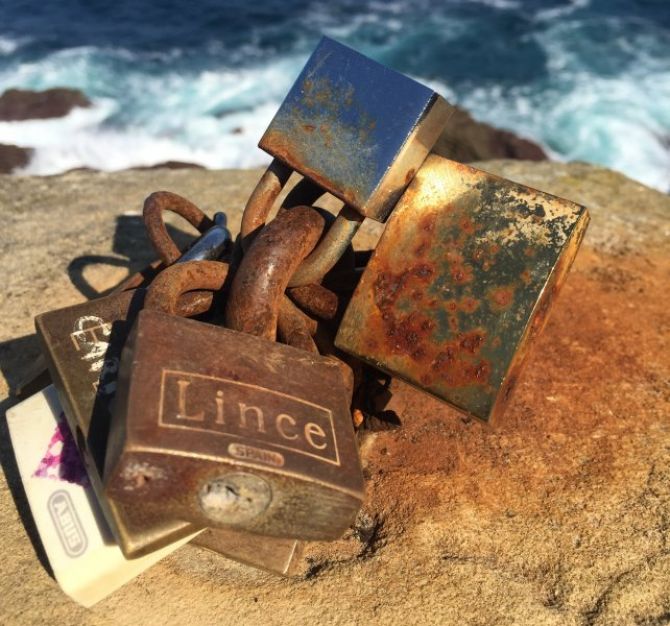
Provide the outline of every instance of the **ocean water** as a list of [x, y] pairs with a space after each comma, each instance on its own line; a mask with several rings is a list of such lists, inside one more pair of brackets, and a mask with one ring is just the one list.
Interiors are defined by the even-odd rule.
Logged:
[[76, 110], [64, 119], [0, 123], [0, 142], [36, 147], [36, 156], [25, 172], [45, 175], [83, 166], [111, 170], [175, 159], [199, 163], [208, 167], [253, 167], [269, 161], [255, 145], [320, 36], [325, 33], [400, 71], [432, 86], [449, 100], [466, 108], [477, 118], [536, 140], [555, 158], [601, 163], [664, 191], [670, 190], [670, 0], [355, 0], [310, 1], [306, 0], [257, 0], [243, 4], [224, 0], [140, 2], [128, 0], [0, 0], [0, 91], [10, 87], [41, 89], [57, 86], [80, 88], [95, 102], [93, 108]]

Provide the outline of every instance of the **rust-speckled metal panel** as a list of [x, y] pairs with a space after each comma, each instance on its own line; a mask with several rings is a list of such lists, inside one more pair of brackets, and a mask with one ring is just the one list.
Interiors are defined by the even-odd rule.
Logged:
[[161, 504], [166, 516], [212, 527], [235, 528], [269, 536], [311, 539], [333, 539], [339, 537], [354, 520], [363, 498], [363, 481], [349, 407], [350, 391], [336, 360], [220, 327], [145, 309], [141, 311], [122, 355], [114, 419], [107, 449], [105, 483], [109, 497], [130, 504]]
[[515, 384], [529, 343], [545, 322], [546, 313], [561, 286], [578, 249], [590, 217], [584, 207], [432, 154], [401, 198], [366, 269], [345, 314], [336, 339], [336, 346], [430, 393], [470, 415], [489, 421], [502, 411]]
[[445, 100], [428, 88], [328, 38], [323, 38], [308, 61], [259, 143], [261, 148], [292, 168], [309, 178], [365, 216], [382, 221], [386, 217], [424, 160], [444, 128], [452, 110]]

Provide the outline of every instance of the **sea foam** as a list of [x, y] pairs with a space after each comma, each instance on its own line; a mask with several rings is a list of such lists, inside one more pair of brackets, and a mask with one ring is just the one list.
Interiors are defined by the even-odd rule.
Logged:
[[[209, 167], [255, 167], [270, 159], [255, 146], [321, 33], [331, 35], [429, 85], [479, 119], [537, 141], [555, 158], [585, 160], [605, 165], [667, 192], [670, 187], [670, 89], [670, 33], [663, 23], [633, 12], [609, 13], [595, 0], [557, 0], [531, 9], [519, 0], [451, 0], [438, 5], [428, 0], [350, 2], [306, 4], [304, 11], [261, 18], [245, 13], [247, 31], [226, 30], [225, 21], [192, 45], [168, 36], [161, 46], [130, 48], [110, 41], [45, 49], [29, 37], [0, 34], [0, 90], [11, 87], [38, 89], [60, 86], [79, 88], [95, 103], [90, 109], [78, 109], [62, 119], [0, 124], [0, 142], [35, 147], [36, 153], [24, 173], [51, 174], [77, 167], [111, 170], [172, 160], [189, 161]], [[270, 14], [278, 8], [260, 2]]]

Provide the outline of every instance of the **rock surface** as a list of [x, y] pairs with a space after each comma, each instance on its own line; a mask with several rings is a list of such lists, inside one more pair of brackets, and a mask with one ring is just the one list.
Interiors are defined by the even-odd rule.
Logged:
[[474, 161], [496, 159], [513, 159], [539, 161], [548, 159], [543, 149], [533, 141], [520, 137], [509, 131], [496, 128], [488, 124], [473, 119], [468, 112], [458, 107], [454, 107], [454, 111], [445, 130], [434, 147], [434, 152], [448, 158], [463, 162], [469, 163]]
[[29, 148], [25, 148], [9, 144], [0, 144], [0, 174], [8, 174], [19, 168], [25, 167], [29, 162], [33, 152], [33, 150]]
[[[482, 168], [588, 205], [593, 219], [587, 237], [543, 335], [535, 345], [505, 417], [493, 427], [462, 419], [456, 412], [396, 382], [393, 403], [403, 422], [402, 428], [368, 435], [362, 446], [368, 494], [365, 514], [347, 540], [309, 546], [302, 579], [284, 580], [231, 562], [188, 545], [88, 611], [79, 607], [62, 594], [40, 564], [28, 538], [9, 488], [17, 480], [6, 460], [11, 456], [4, 419], [0, 420], [0, 450], [6, 475], [0, 478], [0, 519], [5, 547], [0, 565], [0, 623], [158, 624], [187, 622], [191, 624], [407, 624], [554, 625], [667, 624], [670, 619], [670, 270], [670, 198], [609, 171], [586, 165], [503, 161], [480, 164]], [[0, 351], [2, 397], [37, 348], [30, 336], [35, 313], [84, 299], [67, 275], [83, 290], [106, 289], [121, 280], [129, 263], [135, 269], [149, 260], [138, 215], [145, 195], [164, 188], [186, 195], [207, 211], [228, 210], [232, 231], [238, 227], [241, 209], [260, 172], [184, 171], [157, 170], [111, 174], [76, 172], [52, 178], [0, 177], [0, 261], [5, 272]], [[361, 248], [372, 243], [380, 228], [368, 225], [357, 240]]]
[[92, 104], [85, 94], [78, 90], [66, 88], [54, 88], [42, 91], [37, 91], [18, 89], [8, 89], [0, 95], [0, 121], [19, 121], [31, 119], [42, 119], [62, 117], [66, 115], [75, 107], [88, 107]]

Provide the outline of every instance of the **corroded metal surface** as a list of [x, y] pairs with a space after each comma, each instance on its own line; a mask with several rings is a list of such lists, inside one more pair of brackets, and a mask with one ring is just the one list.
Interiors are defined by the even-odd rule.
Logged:
[[128, 503], [163, 506], [164, 515], [213, 527], [220, 526], [275, 536], [326, 539], [338, 538], [352, 522], [363, 498], [363, 482], [349, 409], [349, 394], [339, 365], [331, 359], [235, 331], [144, 309], [125, 347], [120, 369], [115, 415], [109, 440], [105, 480], [109, 497]]
[[274, 342], [280, 303], [290, 278], [302, 261], [314, 247], [323, 230], [324, 220], [317, 211], [309, 207], [295, 207], [288, 211], [282, 212], [261, 231], [245, 254], [233, 280], [226, 308], [226, 324], [229, 328], [262, 337]]
[[380, 220], [385, 218], [423, 161], [445, 126], [451, 111], [449, 105], [434, 92], [413, 80], [383, 66], [328, 38], [323, 38], [310, 58], [258, 145], [273, 156], [309, 178], [365, 216]]
[[[137, 557], [157, 549], [195, 531], [193, 525], [167, 518], [158, 507], [132, 508], [109, 501], [103, 497], [102, 478], [106, 440], [111, 418], [111, 405], [114, 395], [121, 350], [136, 314], [143, 305], [145, 290], [134, 290], [112, 295], [77, 305], [45, 313], [36, 317], [36, 328], [50, 372], [71, 430], [75, 433], [93, 485], [116, 540], [128, 558]], [[212, 301], [212, 294], [196, 293], [187, 295], [182, 312], [194, 314], [208, 309]]]
[[259, 230], [265, 223], [275, 201], [292, 173], [292, 169], [275, 158], [257, 184], [246, 204], [243, 214], [240, 233], [242, 247], [246, 250]]
[[170, 265], [180, 257], [181, 253], [167, 231], [162, 215], [162, 211], [171, 211], [181, 216], [202, 233], [214, 226], [214, 222], [193, 203], [179, 195], [164, 191], [153, 193], [145, 199], [143, 211], [143, 217], [148, 236], [158, 256], [166, 265]]
[[330, 320], [334, 319], [338, 311], [340, 304], [340, 300], [336, 293], [318, 284], [312, 284], [302, 287], [296, 287], [289, 290], [288, 293], [292, 300], [296, 302], [300, 307], [319, 318], [325, 320]]
[[175, 315], [190, 316], [184, 313], [183, 298], [187, 296], [189, 291], [196, 290], [207, 290], [204, 292], [216, 292], [222, 289], [228, 274], [228, 265], [222, 262], [205, 260], [203, 261], [191, 261], [173, 265], [162, 272], [153, 282], [149, 288], [145, 299], [144, 308], [156, 310]]
[[488, 421], [502, 411], [515, 384], [530, 340], [542, 327], [551, 303], [564, 280], [589, 221], [586, 208], [437, 156], [430, 156], [398, 204], [352, 298], [337, 335], [336, 346], [441, 398], [464, 412]]
[[351, 242], [362, 223], [364, 217], [347, 206], [344, 206], [310, 255], [304, 261], [291, 277], [289, 283], [291, 287], [307, 285], [320, 282], [323, 278], [337, 263], [351, 246]]
[[318, 354], [318, 350], [312, 336], [313, 332], [316, 332], [316, 327], [311, 325], [307, 320], [310, 319], [291, 302], [287, 297], [283, 297], [280, 304], [277, 333], [282, 342], [295, 348]]

